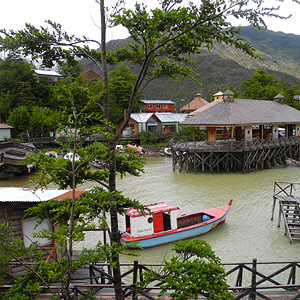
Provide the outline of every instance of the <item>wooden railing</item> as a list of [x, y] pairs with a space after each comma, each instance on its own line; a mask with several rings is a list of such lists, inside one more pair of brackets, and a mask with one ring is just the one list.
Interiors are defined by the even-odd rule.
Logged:
[[[271, 300], [274, 293], [285, 296], [289, 295], [290, 299], [300, 299], [300, 277], [296, 275], [300, 270], [300, 261], [292, 262], [268, 262], [260, 263], [254, 258], [251, 263], [230, 263], [224, 264], [227, 275], [227, 281], [229, 285], [229, 290], [234, 295], [234, 299], [241, 299], [247, 296], [252, 300], [258, 297]], [[121, 267], [124, 271], [122, 275], [122, 287], [126, 298], [130, 296], [134, 299], [138, 299], [139, 295], [152, 300], [159, 293], [161, 282], [158, 280], [145, 289], [139, 290], [139, 282], [143, 281], [144, 271], [151, 270], [157, 273], [156, 269], [160, 269], [164, 266], [160, 264], [142, 264], [136, 261], [132, 264], [121, 264]], [[105, 289], [109, 289], [111, 294], [113, 294], [113, 278], [110, 271], [109, 264], [95, 264], [89, 266], [90, 274], [90, 284], [85, 284], [73, 282], [73, 286], [75, 294], [84, 294], [82, 289], [89, 288]], [[198, 294], [205, 298], [204, 294]]]
[[205, 141], [207, 140], [199, 141], [192, 141], [172, 140], [169, 145], [172, 149], [176, 151], [176, 150], [189, 152], [200, 151], [220, 151], [224, 150], [229, 151], [248, 151], [261, 148], [261, 149], [266, 148], [270, 148], [288, 146], [299, 144], [300, 142], [298, 138], [293, 136], [294, 137], [279, 138], [278, 140], [266, 139], [255, 139], [250, 142], [243, 141], [229, 140], [216, 140], [215, 142]]

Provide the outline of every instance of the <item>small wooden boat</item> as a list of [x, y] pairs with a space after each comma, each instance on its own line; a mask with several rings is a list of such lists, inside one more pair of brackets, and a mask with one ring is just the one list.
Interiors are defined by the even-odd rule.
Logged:
[[141, 212], [132, 208], [125, 214], [126, 222], [126, 231], [121, 233], [120, 243], [133, 248], [138, 246], [144, 248], [193, 237], [203, 234], [209, 231], [219, 224], [224, 223], [232, 203], [231, 199], [227, 205], [196, 212], [188, 214], [184, 214], [177, 217], [177, 212], [180, 208], [162, 202], [146, 206], [150, 211]]
[[32, 170], [37, 167], [34, 165], [28, 164], [23, 162], [27, 157], [39, 152], [39, 150], [32, 144], [28, 143], [6, 142], [2, 142], [0, 145], [0, 179], [9, 179], [17, 177], [19, 175], [28, 174]]

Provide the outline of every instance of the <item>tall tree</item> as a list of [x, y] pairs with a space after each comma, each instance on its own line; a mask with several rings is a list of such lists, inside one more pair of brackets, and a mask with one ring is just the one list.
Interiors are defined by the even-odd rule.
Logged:
[[[16, 31], [4, 29], [0, 31], [4, 36], [0, 41], [0, 50], [7, 50], [12, 56], [25, 56], [30, 55], [34, 58], [41, 58], [46, 67], [52, 67], [55, 62], [66, 58], [70, 64], [74, 63], [76, 56], [90, 57], [101, 69], [103, 84], [103, 119], [109, 122], [109, 88], [107, 63], [117, 63], [127, 60], [140, 66], [136, 80], [131, 92], [124, 122], [118, 131], [112, 132], [111, 128], [106, 125], [106, 130], [114, 135], [109, 141], [109, 190], [113, 195], [116, 190], [116, 152], [115, 145], [127, 124], [135, 102], [139, 94], [148, 83], [153, 79], [167, 76], [174, 79], [193, 77], [196, 73], [193, 69], [193, 61], [189, 58], [190, 54], [201, 52], [201, 48], [205, 47], [209, 50], [213, 48], [214, 43], [224, 42], [233, 45], [253, 57], [257, 57], [253, 47], [236, 36], [240, 29], [231, 24], [229, 17], [244, 19], [257, 28], [265, 27], [264, 16], [278, 17], [277, 12], [278, 8], [266, 7], [263, 0], [203, 0], [193, 4], [183, 5], [181, 0], [160, 0], [160, 8], [149, 10], [145, 5], [137, 3], [134, 10], [120, 9], [120, 5], [125, 1], [119, 1], [109, 21], [111, 26], [122, 25], [128, 29], [131, 39], [125, 46], [112, 52], [108, 53], [106, 47], [106, 32], [107, 12], [104, 0], [99, 0], [101, 20], [100, 52], [83, 47], [79, 47], [80, 42], [84, 43], [92, 40], [75, 38], [62, 31], [60, 24], [48, 21], [52, 29], [43, 27], [39, 29], [27, 23], [24, 30]], [[116, 244], [118, 240], [118, 225], [116, 200], [113, 196], [110, 208], [111, 224], [111, 243]], [[118, 300], [124, 298], [121, 287], [121, 282], [118, 253], [113, 253], [115, 294]]]
[[271, 100], [279, 93], [283, 93], [284, 84], [282, 81], [276, 80], [274, 75], [268, 75], [267, 71], [260, 69], [251, 75], [250, 79], [242, 82], [242, 90], [244, 91], [244, 95], [246, 99], [254, 99]]

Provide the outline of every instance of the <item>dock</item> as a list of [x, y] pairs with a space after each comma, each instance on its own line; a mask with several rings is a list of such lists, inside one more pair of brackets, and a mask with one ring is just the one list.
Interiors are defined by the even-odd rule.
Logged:
[[288, 235], [291, 244], [295, 241], [300, 241], [300, 196], [296, 195], [297, 188], [300, 188], [300, 183], [275, 182], [274, 184], [273, 203], [271, 220], [275, 219], [274, 218], [274, 214], [276, 202], [278, 202], [279, 209], [278, 218], [278, 222], [277, 226], [280, 227], [281, 219], [282, 218], [284, 222], [285, 230], [285, 235]]
[[224, 171], [228, 173], [237, 171], [245, 173], [252, 171], [257, 171], [272, 167], [277, 164], [282, 165], [289, 158], [298, 161], [300, 156], [300, 141], [297, 137], [291, 136], [292, 137], [280, 138], [278, 140], [264, 139], [257, 139], [250, 142], [231, 140], [217, 140], [213, 143], [206, 141], [189, 141], [185, 142], [173, 140], [169, 146], [172, 152], [172, 159], [173, 171], [177, 166], [180, 172], [185, 169], [187, 173], [192, 169], [195, 173], [199, 170], [203, 172], [209, 171], [210, 173]]

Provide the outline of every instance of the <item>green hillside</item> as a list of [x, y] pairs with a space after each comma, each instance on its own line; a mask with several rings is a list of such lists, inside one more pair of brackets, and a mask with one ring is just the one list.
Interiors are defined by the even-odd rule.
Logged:
[[[251, 27], [243, 27], [240, 35], [245, 41], [251, 43], [257, 50], [257, 52], [264, 60], [256, 60], [249, 57], [240, 51], [230, 46], [223, 44], [216, 44], [213, 50], [209, 53], [204, 49], [201, 54], [192, 56], [196, 61], [197, 71], [199, 74], [196, 78], [202, 85], [197, 84], [191, 80], [182, 80], [179, 82], [174, 82], [167, 78], [157, 80], [152, 82], [143, 93], [143, 99], [171, 99], [179, 104], [177, 106], [182, 106], [193, 98], [196, 93], [200, 92], [205, 99], [209, 100], [211, 93], [216, 92], [232, 84], [236, 90], [240, 90], [241, 82], [247, 79], [259, 68], [264, 69], [270, 74], [274, 74], [277, 79], [282, 80], [293, 85], [300, 85], [300, 35], [286, 34], [279, 32], [274, 32], [263, 29], [259, 31]], [[127, 40], [114, 40], [108, 43], [108, 49], [111, 50], [122, 45]], [[85, 69], [93, 69], [93, 65], [85, 61], [83, 65]], [[137, 66], [131, 66], [132, 71], [137, 71]]]

